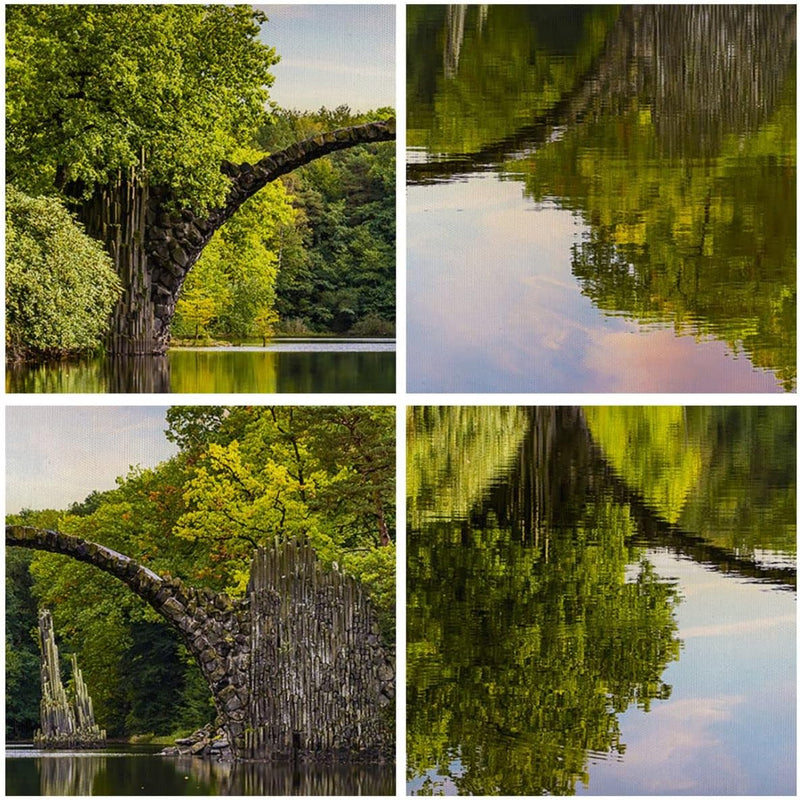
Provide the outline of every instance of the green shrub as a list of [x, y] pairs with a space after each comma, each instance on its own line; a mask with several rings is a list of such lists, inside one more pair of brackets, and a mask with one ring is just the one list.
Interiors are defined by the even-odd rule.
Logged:
[[368, 314], [359, 320], [349, 329], [348, 333], [352, 335], [361, 336], [384, 336], [391, 337], [395, 336], [395, 322], [387, 320], [375, 314]]
[[74, 354], [96, 348], [107, 330], [108, 318], [122, 289], [110, 259], [101, 244], [87, 236], [59, 201], [51, 197], [29, 197], [8, 184], [6, 193], [6, 358], [50, 357]]

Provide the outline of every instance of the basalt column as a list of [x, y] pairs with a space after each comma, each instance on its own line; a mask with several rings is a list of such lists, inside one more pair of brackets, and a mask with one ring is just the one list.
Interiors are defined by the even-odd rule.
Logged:
[[100, 729], [95, 722], [91, 701], [74, 653], [71, 657], [75, 687], [75, 698], [74, 703], [69, 699], [61, 680], [58, 649], [55, 643], [52, 618], [49, 610], [41, 610], [39, 617], [39, 633], [40, 637], [42, 697], [40, 705], [41, 729], [36, 732], [35, 743], [42, 747], [99, 747], [105, 742], [105, 731]]
[[250, 702], [242, 752], [247, 759], [369, 759], [392, 758], [394, 745], [392, 704], [395, 680], [394, 663], [383, 648], [371, 605], [357, 584], [337, 570], [323, 571], [312, 549], [304, 543], [290, 543], [267, 550], [259, 550], [251, 568], [249, 591], [251, 622]]
[[91, 198], [79, 206], [78, 215], [88, 234], [104, 243], [123, 286], [123, 292], [114, 309], [106, 342], [107, 352], [119, 355], [147, 355], [164, 352], [165, 346], [159, 333], [159, 327], [152, 298], [151, 277], [145, 250], [146, 218], [149, 194], [148, 184], [141, 168], [118, 172], [114, 180], [97, 188]]

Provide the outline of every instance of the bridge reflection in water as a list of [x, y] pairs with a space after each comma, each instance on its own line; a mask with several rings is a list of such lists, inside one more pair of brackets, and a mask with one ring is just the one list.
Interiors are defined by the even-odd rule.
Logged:
[[408, 229], [409, 387], [415, 391], [792, 391], [796, 385], [796, 78], [795, 6], [489, 6], [449, 14], [444, 7], [410, 6], [408, 17], [408, 144]]
[[794, 408], [413, 408], [409, 418], [408, 649], [408, 767], [411, 793], [514, 794], [793, 794], [795, 778], [794, 690], [796, 549]]

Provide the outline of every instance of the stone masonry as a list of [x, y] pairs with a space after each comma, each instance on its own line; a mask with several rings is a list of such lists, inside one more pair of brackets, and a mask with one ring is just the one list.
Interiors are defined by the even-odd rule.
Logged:
[[392, 704], [395, 690], [394, 658], [384, 649], [371, 605], [353, 580], [335, 570], [325, 572], [308, 544], [289, 542], [256, 551], [247, 596], [239, 601], [208, 589], [191, 588], [178, 579], [165, 579], [126, 556], [101, 545], [54, 531], [22, 526], [6, 526], [6, 544], [58, 553], [92, 564], [121, 580], [178, 630], [199, 665], [212, 693], [222, 725], [236, 759], [392, 759], [394, 743]]

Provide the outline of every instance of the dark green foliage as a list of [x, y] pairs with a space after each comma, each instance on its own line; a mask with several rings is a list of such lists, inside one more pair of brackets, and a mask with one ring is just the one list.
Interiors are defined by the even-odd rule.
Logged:
[[5, 658], [6, 670], [6, 737], [13, 740], [32, 739], [39, 722], [40, 684], [38, 680], [31, 680], [31, 675], [38, 678], [40, 658], [36, 636], [37, 618], [37, 607], [31, 591], [32, 579], [28, 569], [34, 553], [13, 548], [6, 548], [6, 600], [5, 604], [6, 640]]
[[11, 179], [25, 189], [44, 191], [69, 188], [72, 193], [108, 183], [118, 171], [145, 166], [152, 182], [172, 185], [179, 200], [201, 206], [220, 201], [228, 186], [218, 167], [268, 115], [265, 108], [276, 53], [257, 38], [264, 15], [248, 6], [119, 4], [115, 5], [18, 5], [8, 10], [6, 25], [6, 120], [7, 168]]
[[[314, 331], [343, 333], [369, 319], [374, 329], [386, 331], [395, 318], [395, 156], [393, 148], [382, 145], [364, 145], [343, 151], [309, 165], [293, 174], [287, 184], [295, 199], [298, 216], [294, 230], [287, 231], [281, 252], [276, 290], [276, 307], [282, 320], [301, 320]], [[381, 109], [368, 115], [353, 115], [346, 106], [330, 111], [323, 108], [317, 114], [281, 111], [269, 126], [261, 130], [259, 145], [269, 150], [278, 149], [293, 140], [306, 138], [316, 133], [387, 116], [392, 113], [390, 109]]]
[[[124, 688], [127, 711], [125, 730], [126, 735], [149, 733], [166, 735], [180, 728], [199, 727], [208, 722], [214, 712], [206, 685], [195, 662], [187, 657], [185, 649], [172, 629], [161, 623], [139, 621], [128, 626], [132, 643], [122, 658], [121, 671], [125, 676]], [[201, 691], [198, 699], [198, 678]]]

